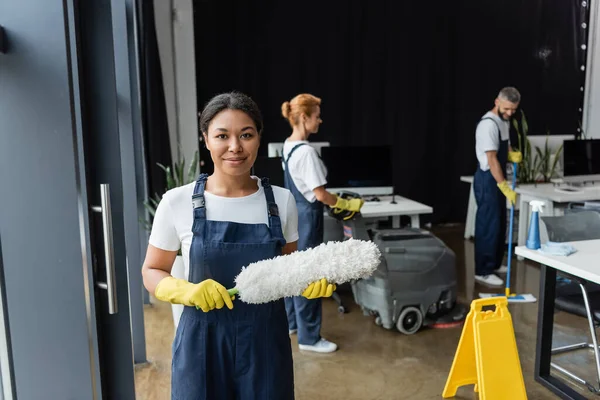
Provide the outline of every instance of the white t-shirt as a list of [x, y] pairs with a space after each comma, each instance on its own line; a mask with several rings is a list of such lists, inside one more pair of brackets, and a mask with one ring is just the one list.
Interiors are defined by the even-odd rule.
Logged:
[[[290, 153], [295, 146], [301, 143], [307, 143], [295, 150], [288, 162], [291, 177], [298, 191], [311, 203], [315, 201], [316, 197], [313, 191], [317, 187], [326, 185], [327, 170], [324, 164], [320, 158], [316, 149], [308, 145], [308, 141], [293, 141], [285, 140], [283, 150], [283, 158], [287, 159]], [[285, 163], [283, 167], [285, 171]]]
[[[185, 269], [185, 278], [189, 274], [189, 252], [192, 240], [193, 211], [192, 198], [195, 182], [166, 191], [158, 206], [155, 215], [149, 241], [152, 246], [169, 251], [175, 251], [181, 248]], [[268, 224], [268, 213], [265, 193], [259, 179], [254, 177], [258, 183], [259, 190], [251, 195], [237, 198], [221, 197], [205, 191], [206, 219], [214, 221], [226, 221], [251, 224]], [[298, 218], [295, 200], [289, 190], [276, 186], [272, 186], [274, 197], [279, 210], [283, 234], [287, 243], [298, 241]]]
[[476, 130], [476, 155], [481, 169], [485, 171], [489, 170], [489, 165], [487, 159], [486, 151], [499, 151], [500, 142], [498, 136], [498, 127], [500, 127], [500, 136], [502, 141], [509, 140], [509, 131], [510, 127], [509, 122], [504, 120], [489, 110], [482, 118], [493, 118], [495, 121], [488, 120], [484, 120], [479, 123]]

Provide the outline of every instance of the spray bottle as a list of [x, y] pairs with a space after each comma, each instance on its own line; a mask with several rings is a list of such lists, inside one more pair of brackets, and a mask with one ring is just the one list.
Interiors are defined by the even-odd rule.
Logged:
[[527, 236], [526, 247], [534, 250], [541, 248], [540, 240], [539, 223], [539, 213], [543, 211], [544, 201], [534, 200], [529, 203], [533, 211], [532, 212], [529, 227], [528, 238]]

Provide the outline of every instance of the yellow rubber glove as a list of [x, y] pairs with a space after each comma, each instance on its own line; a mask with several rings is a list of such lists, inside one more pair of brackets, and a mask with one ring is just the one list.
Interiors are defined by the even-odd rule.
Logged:
[[509, 162], [520, 163], [522, 162], [522, 153], [519, 151], [509, 151], [508, 154], [508, 160]]
[[360, 198], [350, 199], [351, 200], [344, 199], [340, 197], [337, 197], [337, 199], [336, 203], [332, 208], [351, 211], [355, 212], [359, 212], [361, 208], [364, 203], [364, 200]]
[[155, 297], [160, 300], [175, 304], [182, 304], [188, 306], [195, 306], [200, 308], [205, 312], [215, 309], [221, 309], [225, 304], [230, 310], [234, 307], [232, 301], [234, 297], [229, 295], [225, 287], [212, 279], [208, 279], [196, 284], [190, 282], [186, 280], [175, 278], [170, 276], [161, 280], [155, 288]]
[[302, 294], [302, 296], [308, 299], [314, 299], [324, 297], [331, 297], [333, 293], [336, 289], [336, 285], [330, 283], [324, 278], [319, 281], [313, 282], [306, 288]]
[[503, 181], [502, 183], [497, 184], [498, 187], [501, 191], [506, 197], [513, 205], [516, 203], [516, 192], [511, 189], [507, 181]]

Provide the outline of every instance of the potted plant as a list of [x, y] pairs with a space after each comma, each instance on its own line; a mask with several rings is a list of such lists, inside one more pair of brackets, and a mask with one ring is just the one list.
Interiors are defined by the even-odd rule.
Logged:
[[[166, 186], [164, 191], [162, 194], [156, 193], [144, 202], [144, 206], [151, 216], [153, 218], [163, 194], [169, 190], [195, 181], [198, 173], [198, 166], [199, 152], [195, 151], [193, 160], [188, 169], [187, 174], [185, 174], [185, 158], [182, 157], [179, 161], [175, 162], [172, 167], [157, 163], [158, 166], [164, 171], [166, 179]], [[141, 220], [147, 230], [151, 229], [152, 225], [151, 221]]]
[[558, 163], [563, 146], [562, 144], [554, 153], [549, 149], [548, 142], [549, 132], [547, 133], [546, 142], [543, 150], [535, 146], [535, 153], [528, 137], [528, 123], [524, 111], [521, 109], [521, 120], [520, 127], [516, 117], [513, 121], [513, 125], [518, 134], [519, 144], [523, 158], [518, 170], [517, 181], [522, 184], [544, 182], [548, 182], [555, 177]]
[[[199, 165], [199, 152], [195, 151], [193, 159], [186, 172], [185, 158], [181, 158], [171, 166], [165, 166], [159, 163], [156, 164], [164, 171], [166, 179], [166, 186], [164, 192], [160, 194], [156, 193], [144, 202], [144, 205], [149, 214], [151, 219], [155, 216], [156, 210], [164, 193], [168, 190], [194, 182], [197, 178]], [[178, 252], [172, 268], [171, 274], [177, 278], [186, 279], [185, 270], [181, 249]], [[183, 305], [175, 304], [171, 304], [174, 324], [176, 331], [183, 308]], [[151, 230], [153, 223], [149, 220], [143, 220], [141, 221], [147, 230]]]

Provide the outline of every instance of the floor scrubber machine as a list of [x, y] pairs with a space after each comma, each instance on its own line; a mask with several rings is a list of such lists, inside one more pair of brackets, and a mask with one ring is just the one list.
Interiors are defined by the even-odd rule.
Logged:
[[[402, 333], [409, 335], [418, 332], [421, 327], [447, 327], [460, 325], [465, 318], [468, 310], [465, 306], [457, 303], [457, 284], [455, 254], [445, 243], [430, 232], [419, 228], [406, 228], [380, 229], [377, 222], [368, 223], [361, 214], [336, 210], [329, 210], [329, 215], [341, 222], [344, 237], [373, 241], [379, 246], [382, 256], [381, 264], [370, 278], [352, 282], [351, 286], [355, 302], [360, 306], [365, 315], [374, 315], [376, 324], [388, 329], [396, 328]], [[343, 191], [337, 194], [344, 198], [355, 198], [361, 196], [355, 193]]]

